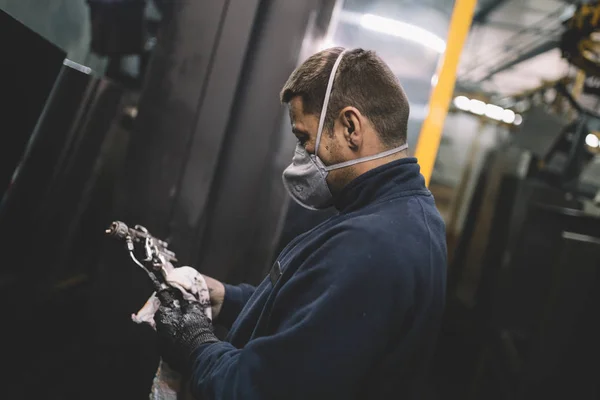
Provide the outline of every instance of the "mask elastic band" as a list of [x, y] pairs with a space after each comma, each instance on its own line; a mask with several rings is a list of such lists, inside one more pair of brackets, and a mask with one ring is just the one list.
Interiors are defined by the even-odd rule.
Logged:
[[333, 66], [329, 79], [327, 88], [320, 117], [317, 136], [314, 154], [318, 157], [318, 150], [324, 125], [326, 114], [331, 93], [337, 70], [342, 59], [347, 50], [343, 50], [339, 55], [336, 61]]
[[382, 158], [386, 157], [404, 150], [408, 148], [408, 143], [395, 148], [370, 156], [368, 156], [336, 164], [324, 167], [326, 171], [330, 171], [336, 169], [342, 168], [360, 163]]

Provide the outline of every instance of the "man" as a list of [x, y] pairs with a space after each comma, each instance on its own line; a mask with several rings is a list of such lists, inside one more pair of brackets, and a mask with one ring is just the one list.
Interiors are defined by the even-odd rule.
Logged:
[[256, 288], [247, 285], [229, 286], [208, 278], [215, 322], [231, 329], [226, 341], [220, 341], [214, 336], [211, 323], [194, 304], [183, 304], [179, 309], [163, 294], [164, 304], [155, 317], [162, 356], [169, 364], [189, 375], [193, 394], [204, 399], [418, 399], [441, 320], [445, 294], [446, 252], [444, 224], [425, 185], [416, 160], [407, 155], [408, 100], [393, 73], [372, 51], [333, 48], [313, 55], [292, 74], [282, 91], [281, 98], [289, 107], [293, 132], [299, 140], [292, 163], [283, 173], [284, 184], [293, 198], [308, 209], [320, 209], [333, 205], [339, 213], [291, 242], [278, 257], [268, 277]]

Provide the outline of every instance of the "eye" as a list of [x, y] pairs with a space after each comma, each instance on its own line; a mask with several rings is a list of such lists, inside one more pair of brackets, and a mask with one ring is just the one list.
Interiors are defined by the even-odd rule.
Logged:
[[310, 138], [309, 134], [308, 133], [293, 126], [292, 128], [292, 132], [295, 136], [298, 141], [299, 144], [303, 146], [307, 143]]

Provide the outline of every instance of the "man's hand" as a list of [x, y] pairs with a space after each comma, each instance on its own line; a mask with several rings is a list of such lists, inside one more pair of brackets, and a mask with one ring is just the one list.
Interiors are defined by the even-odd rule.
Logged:
[[201, 344], [219, 341], [214, 334], [211, 320], [204, 315], [200, 303], [181, 300], [175, 291], [167, 289], [160, 292], [157, 295], [161, 301], [161, 305], [154, 317], [158, 336], [159, 350], [162, 357], [172, 368], [180, 372], [184, 372], [188, 369], [190, 362], [190, 356]]
[[223, 304], [225, 293], [225, 289], [223, 284], [219, 281], [205, 275], [203, 275], [208, 287], [209, 291], [210, 299], [211, 303], [212, 313], [213, 320], [217, 318], [221, 310]]

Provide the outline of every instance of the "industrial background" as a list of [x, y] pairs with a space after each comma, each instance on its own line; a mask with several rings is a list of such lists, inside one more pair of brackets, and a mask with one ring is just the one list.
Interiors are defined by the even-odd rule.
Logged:
[[[470, 0], [178, 0], [0, 0], [0, 95], [3, 99], [0, 156], [0, 248], [3, 260], [0, 272], [0, 294], [4, 306], [2, 399], [41, 398], [59, 399], [146, 398], [158, 361], [154, 332], [130, 321], [153, 290], [145, 274], [128, 259], [122, 243], [105, 237], [104, 231], [114, 219], [145, 226], [156, 236], [167, 240], [182, 264], [229, 283], [260, 282], [278, 253], [291, 239], [329, 217], [335, 210], [308, 212], [290, 200], [281, 184], [281, 173], [290, 161], [295, 143], [286, 109], [279, 103], [279, 91], [293, 69], [313, 52], [333, 46], [373, 48], [394, 69], [411, 102], [408, 138], [410, 149], [432, 167], [426, 178], [446, 223], [449, 255], [447, 309], [428, 388], [428, 399], [600, 399], [600, 35], [600, 6], [597, 1], [529, 0], [478, 0], [472, 13], [462, 11]], [[448, 40], [460, 25], [469, 32], [464, 44]], [[424, 152], [420, 138], [435, 138], [436, 151]], [[446, 86], [452, 101], [438, 103]], [[448, 72], [453, 55], [457, 57], [456, 74]], [[444, 116], [429, 112], [443, 105]], [[437, 133], [429, 128], [437, 123], [444, 129]]]

